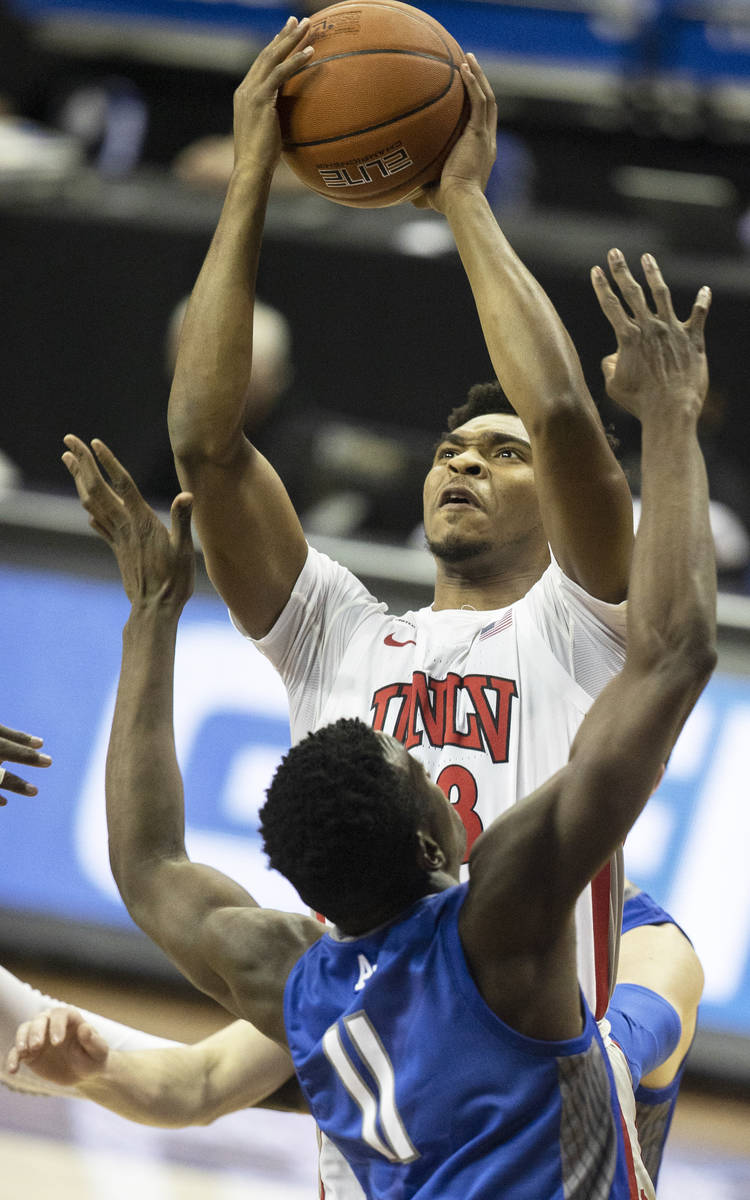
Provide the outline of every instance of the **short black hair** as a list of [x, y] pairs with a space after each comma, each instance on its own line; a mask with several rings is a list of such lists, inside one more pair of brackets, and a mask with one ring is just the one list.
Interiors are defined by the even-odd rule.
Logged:
[[[447, 418], [447, 430], [451, 432], [460, 426], [476, 417], [494, 413], [503, 413], [516, 416], [518, 415], [497, 379], [489, 382], [475, 384], [469, 390], [466, 401], [459, 406], [453, 408]], [[620, 449], [620, 442], [611, 423], [604, 431], [612, 451], [617, 455]]]
[[506, 413], [512, 415], [518, 415], [500, 384], [495, 380], [488, 382], [475, 384], [469, 390], [466, 401], [452, 409], [447, 419], [447, 431], [452, 431], [473, 418], [493, 413]]
[[260, 831], [270, 866], [291, 881], [305, 903], [338, 924], [401, 899], [403, 908], [423, 894], [424, 876], [417, 867], [417, 827], [425, 804], [410, 772], [400, 770], [385, 758], [382, 744], [371, 727], [358, 719], [343, 718], [310, 734], [285, 754], [270, 784], [260, 815]]

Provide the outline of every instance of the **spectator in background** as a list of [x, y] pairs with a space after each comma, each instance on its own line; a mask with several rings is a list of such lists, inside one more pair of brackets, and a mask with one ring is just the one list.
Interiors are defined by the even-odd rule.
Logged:
[[[265, 456], [280, 467], [286, 487], [309, 535], [346, 536], [363, 533], [401, 543], [421, 517], [421, 485], [414, 487], [414, 480], [420, 480], [432, 454], [433, 437], [359, 422], [319, 408], [295, 396], [290, 389], [295, 377], [291, 325], [283, 313], [266, 302], [255, 302], [253, 360], [246, 398], [246, 433]], [[178, 484], [171, 452], [147, 480], [144, 493], [170, 501]], [[174, 370], [183, 320], [189, 297], [185, 296], [177, 304], [170, 315], [165, 340], [166, 369], [171, 380]]]

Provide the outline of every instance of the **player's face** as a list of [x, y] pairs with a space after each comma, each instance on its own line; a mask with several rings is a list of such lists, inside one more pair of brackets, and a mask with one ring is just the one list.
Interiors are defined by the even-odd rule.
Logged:
[[406, 751], [403, 745], [391, 735], [378, 731], [385, 757], [396, 767], [407, 772], [415, 787], [426, 800], [429, 807], [431, 833], [440, 846], [446, 858], [445, 871], [457, 880], [466, 849], [466, 831], [457, 811], [442, 791], [432, 780], [420, 762]]
[[521, 419], [514, 415], [498, 413], [475, 417], [444, 437], [438, 446], [424, 485], [424, 525], [428, 544], [436, 557], [455, 562], [509, 545], [531, 535], [535, 541], [543, 536], [535, 485], [529, 438]]

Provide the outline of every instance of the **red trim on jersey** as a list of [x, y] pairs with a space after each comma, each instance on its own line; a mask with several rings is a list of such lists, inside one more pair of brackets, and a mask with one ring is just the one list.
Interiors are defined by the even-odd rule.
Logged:
[[630, 1200], [646, 1200], [644, 1191], [639, 1194], [636, 1176], [629, 1130], [623, 1114], [620, 1107], [620, 1118], [623, 1135], [623, 1140], [629, 1188], [629, 1194]]
[[595, 1017], [597, 1021], [603, 1017], [609, 1004], [610, 981], [609, 974], [610, 959], [609, 946], [611, 883], [611, 869], [608, 863], [594, 878], [591, 883], [593, 927], [594, 968], [595, 978]]

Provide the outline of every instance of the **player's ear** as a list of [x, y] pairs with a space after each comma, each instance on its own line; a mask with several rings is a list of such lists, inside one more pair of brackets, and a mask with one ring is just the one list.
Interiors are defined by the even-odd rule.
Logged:
[[437, 841], [429, 834], [422, 830], [417, 830], [418, 848], [418, 864], [421, 869], [427, 872], [441, 871], [446, 865], [446, 856]]

